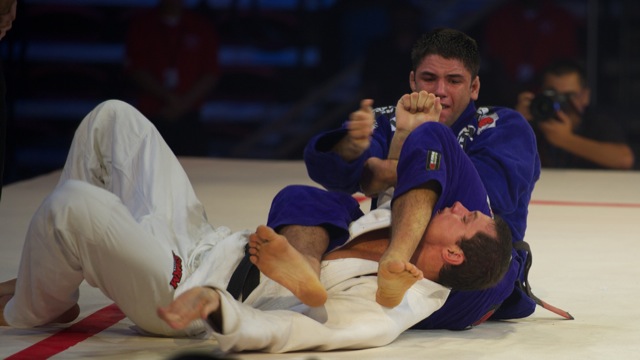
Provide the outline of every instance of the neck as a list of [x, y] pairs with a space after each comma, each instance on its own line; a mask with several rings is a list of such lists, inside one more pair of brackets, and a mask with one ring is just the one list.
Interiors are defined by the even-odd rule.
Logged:
[[423, 273], [424, 278], [437, 282], [439, 278], [439, 273], [444, 263], [441, 254], [441, 248], [423, 241], [418, 247], [411, 260]]
[[329, 260], [341, 258], [360, 258], [375, 261], [379, 261], [382, 255], [388, 247], [389, 243], [389, 229], [387, 228], [372, 231], [362, 234], [342, 247], [327, 254], [323, 258], [323, 260]]

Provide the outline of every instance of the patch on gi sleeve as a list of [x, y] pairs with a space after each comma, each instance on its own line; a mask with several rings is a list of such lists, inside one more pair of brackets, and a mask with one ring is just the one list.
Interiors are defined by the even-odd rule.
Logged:
[[428, 150], [427, 153], [426, 158], [427, 156], [426, 163], [426, 169], [427, 171], [438, 170], [440, 169], [441, 155], [439, 152]]

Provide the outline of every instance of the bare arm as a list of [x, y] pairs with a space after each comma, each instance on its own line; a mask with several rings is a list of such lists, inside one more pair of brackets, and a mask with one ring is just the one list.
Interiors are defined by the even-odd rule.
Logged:
[[430, 182], [421, 187], [412, 189], [395, 199], [392, 208], [391, 238], [389, 246], [379, 261], [378, 278], [378, 289], [376, 295], [376, 301], [380, 304], [387, 307], [394, 307], [400, 304], [405, 293], [412, 284], [412, 279], [404, 270], [411, 267], [410, 260], [423, 237], [439, 196], [440, 190], [438, 183]]
[[409, 260], [415, 251], [422, 238], [431, 217], [434, 208], [439, 196], [439, 188], [430, 182], [423, 187], [413, 189], [394, 200], [392, 211], [391, 242], [387, 250], [383, 255], [381, 262], [388, 258], [400, 258], [405, 261]]
[[587, 138], [574, 133], [568, 116], [561, 111], [557, 114], [560, 121], [549, 121], [539, 124], [540, 129], [544, 134], [549, 143], [568, 152], [604, 167], [615, 169], [631, 169], [634, 164], [634, 155], [631, 149], [627, 144], [619, 143], [602, 142]]
[[389, 154], [386, 160], [372, 158], [366, 161], [360, 185], [364, 194], [368, 196], [374, 196], [395, 185], [397, 180], [396, 168], [402, 147], [407, 137], [416, 127], [425, 122], [430, 121], [438, 121], [442, 108], [439, 98], [422, 90], [420, 93], [405, 94], [398, 102], [396, 109], [396, 130], [390, 146]]

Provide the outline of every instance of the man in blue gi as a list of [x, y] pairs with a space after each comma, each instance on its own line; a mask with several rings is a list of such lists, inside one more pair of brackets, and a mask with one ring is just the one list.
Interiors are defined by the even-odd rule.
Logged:
[[[223, 349], [281, 351], [359, 348], [384, 345], [429, 314], [430, 301], [442, 294], [419, 290], [426, 279], [460, 290], [481, 289], [497, 283], [508, 269], [511, 255], [511, 236], [507, 225], [497, 217], [492, 219], [488, 197], [476, 170], [447, 127], [434, 121], [419, 124], [406, 138], [399, 154], [397, 187], [391, 207], [388, 202], [364, 215], [351, 195], [305, 186], [290, 186], [280, 191], [272, 205], [267, 226], [260, 226], [249, 238], [249, 258], [267, 275], [297, 296], [306, 306], [293, 299], [290, 292], [282, 292], [270, 287], [267, 279], [242, 281], [242, 304], [230, 300], [228, 294], [215, 286], [200, 285], [182, 292], [169, 306], [159, 308], [159, 316], [173, 328], [182, 329], [201, 319], [206, 319]], [[377, 270], [381, 257], [400, 234], [417, 235], [418, 244], [410, 262], [398, 262], [395, 270], [389, 267], [394, 287], [386, 287], [401, 298], [399, 305], [391, 308], [376, 303], [376, 280], [387, 275]], [[307, 261], [289, 242], [313, 232], [321, 229], [313, 238], [332, 249], [323, 256], [321, 277], [312, 270]], [[362, 259], [371, 266], [354, 274]], [[255, 284], [247, 288], [247, 281]], [[416, 228], [407, 230], [409, 224]], [[461, 202], [474, 211], [466, 209]]]
[[[411, 53], [413, 66], [409, 80], [412, 93], [408, 97], [415, 100], [423, 90], [439, 98], [443, 108], [438, 121], [448, 126], [476, 168], [491, 200], [492, 210], [506, 220], [513, 234], [514, 245], [524, 239], [528, 205], [535, 183], [539, 177], [540, 167], [534, 135], [530, 126], [520, 114], [510, 109], [481, 107], [476, 109], [474, 102], [479, 97], [480, 81], [478, 74], [480, 55], [475, 41], [460, 31], [448, 29], [438, 29], [421, 36]], [[360, 191], [373, 196], [395, 181], [395, 167], [389, 155], [396, 127], [396, 106], [369, 109], [372, 100], [363, 100], [360, 110], [354, 112], [341, 129], [321, 133], [311, 140], [305, 150], [305, 160], [310, 177], [328, 189], [350, 193]], [[495, 288], [473, 292], [453, 292], [444, 307], [416, 326], [422, 328], [463, 329], [487, 319], [505, 319], [526, 317], [534, 311], [536, 303], [521, 290], [527, 252], [514, 250], [512, 264], [504, 279]]]

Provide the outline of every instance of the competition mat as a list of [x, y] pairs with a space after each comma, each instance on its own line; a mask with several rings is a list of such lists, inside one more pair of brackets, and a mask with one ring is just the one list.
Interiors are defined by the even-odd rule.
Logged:
[[[501, 322], [487, 322], [467, 331], [408, 331], [390, 345], [380, 348], [353, 351], [305, 352], [286, 354], [241, 353], [225, 356], [236, 359], [339, 359], [346, 358], [379, 359], [526, 359], [636, 359], [640, 350], [640, 308], [637, 303], [640, 296], [638, 255], [640, 251], [640, 172], [560, 170], [545, 169], [536, 187], [529, 211], [529, 225], [526, 239], [532, 247], [534, 263], [529, 275], [534, 293], [544, 300], [571, 313], [576, 320], [565, 320], [539, 306], [530, 318]], [[169, 359], [193, 353], [223, 356], [213, 340], [177, 339], [140, 336], [130, 328], [133, 324], [100, 292], [83, 283], [80, 298], [81, 316], [71, 324], [22, 330], [0, 327], [0, 358], [7, 359]], [[228, 226], [233, 230], [252, 229], [265, 222], [271, 198], [287, 184], [314, 184], [308, 177], [301, 161], [281, 161], [180, 158], [213, 224]], [[6, 186], [0, 205], [0, 281], [15, 277], [24, 236], [30, 217], [43, 199], [56, 185], [59, 171]], [[364, 210], [368, 209], [369, 201], [359, 196]]]

